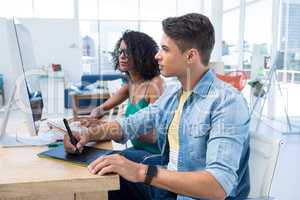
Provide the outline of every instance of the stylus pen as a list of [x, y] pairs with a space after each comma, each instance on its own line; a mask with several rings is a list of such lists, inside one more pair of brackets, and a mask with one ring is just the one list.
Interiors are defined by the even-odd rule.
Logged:
[[64, 117], [63, 121], [65, 126], [67, 130], [67, 132], [69, 136], [71, 144], [75, 146], [76, 148], [76, 152], [79, 152], [76, 146], [78, 142], [78, 141], [74, 136], [72, 133], [72, 132], [69, 126], [68, 122]]

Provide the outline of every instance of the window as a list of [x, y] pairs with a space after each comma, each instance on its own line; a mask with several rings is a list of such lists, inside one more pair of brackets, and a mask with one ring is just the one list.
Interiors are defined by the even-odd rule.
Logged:
[[160, 45], [160, 42], [163, 31], [162, 30], [162, 26], [161, 22], [141, 22], [140, 27], [140, 31], [145, 33], [152, 37], [154, 39], [158, 46]]
[[88, 40], [92, 39], [95, 43], [97, 53], [94, 57], [87, 56], [87, 49], [82, 47], [84, 71], [90, 73], [98, 73], [104, 70], [112, 70], [111, 53], [113, 50], [116, 42], [121, 35], [121, 33], [127, 29], [135, 30], [144, 32], [152, 37], [157, 43], [159, 45], [162, 33], [162, 28], [161, 21], [167, 17], [175, 16], [179, 14], [181, 15], [190, 12], [199, 12], [204, 9], [204, 4], [210, 0], [166, 0], [162, 1], [158, 0], [125, 0], [78, 0], [79, 4], [78, 6], [80, 23], [81, 35], [82, 37], [89, 36]]
[[177, 0], [177, 13], [178, 15], [182, 15], [188, 13], [194, 12], [199, 13], [203, 10], [204, 0], [190, 0], [187, 4], [187, 1], [185, 0]]
[[79, 6], [78, 4], [79, 10], [79, 19], [98, 19], [98, 0], [79, 0]]
[[[234, 9], [227, 11], [225, 10], [223, 14], [223, 24], [222, 31], [223, 29], [222, 36], [222, 60], [224, 64], [225, 69], [236, 69], [238, 64], [238, 54], [239, 56], [238, 48], [239, 32], [240, 14], [240, 10], [238, 9]], [[231, 5], [231, 6], [227, 5], [228, 9], [236, 6], [236, 4]]]
[[142, 20], [161, 20], [167, 17], [174, 16], [176, 16], [176, 0], [163, 0], [165, 1], [157, 0], [150, 0], [152, 1], [146, 0], [140, 0], [140, 8], [141, 8], [140, 12], [140, 16]]
[[100, 63], [98, 50], [99, 48], [99, 42], [98, 27], [98, 23], [95, 19], [94, 21], [90, 20], [81, 20], [80, 23], [80, 27], [81, 47], [82, 60], [83, 68], [83, 72], [86, 73], [98, 73], [99, 71], [99, 63]]
[[227, 12], [231, 10], [239, 9], [240, 7], [240, 0], [224, 0], [223, 3], [223, 11]]
[[34, 0], [34, 15], [35, 17], [44, 18], [73, 18], [74, 16], [74, 9], [73, 0]]
[[120, 0], [100, 0], [99, 3], [99, 7], [100, 19], [111, 20], [136, 20], [139, 18], [138, 9], [138, 0], [126, 0], [128, 1]]
[[0, 0], [0, 17], [32, 17], [33, 10], [32, 9], [32, 0], [21, 0], [23, 1], [17, 0]]
[[[300, 2], [299, 0], [297, 4], [296, 1], [293, 3], [283, 3], [282, 8], [281, 25], [280, 50], [284, 53], [284, 57], [283, 61], [284, 67], [288, 70], [293, 70], [297, 72], [295, 73], [300, 73], [300, 37], [299, 33], [300, 29]], [[299, 75], [296, 76], [299, 77]]]
[[272, 0], [262, 0], [260, 1], [249, 1], [246, 5], [246, 10], [244, 38], [244, 46], [243, 51], [244, 55], [243, 68], [251, 70], [251, 79], [253, 79], [260, 75], [263, 70], [268, 67], [268, 62], [271, 55], [270, 48], [271, 50], [272, 36]]

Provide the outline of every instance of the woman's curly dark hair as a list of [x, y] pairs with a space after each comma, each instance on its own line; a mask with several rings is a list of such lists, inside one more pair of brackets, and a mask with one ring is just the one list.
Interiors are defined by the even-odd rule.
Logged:
[[112, 56], [113, 58], [113, 64], [116, 71], [119, 67], [119, 54], [118, 52], [120, 47], [121, 41], [124, 41], [127, 46], [127, 49], [132, 60], [136, 71], [139, 73], [144, 80], [150, 80], [154, 77], [160, 74], [159, 66], [157, 61], [155, 60], [155, 56], [158, 51], [158, 47], [155, 41], [151, 37], [144, 33], [136, 31], [126, 30], [121, 37], [117, 42]]

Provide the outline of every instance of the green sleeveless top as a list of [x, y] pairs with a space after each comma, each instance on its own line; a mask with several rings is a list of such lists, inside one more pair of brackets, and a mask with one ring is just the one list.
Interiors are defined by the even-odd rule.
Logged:
[[[152, 144], [143, 142], [137, 139], [132, 139], [134, 140], [131, 140], [133, 147], [137, 149], [142, 149], [152, 153], [159, 154], [160, 152], [159, 148], [158, 147], [157, 143]], [[134, 106], [131, 102], [129, 98], [128, 102], [127, 107], [125, 111], [125, 116], [127, 117], [148, 106], [150, 104], [145, 100], [144, 96], [142, 99], [140, 99]]]

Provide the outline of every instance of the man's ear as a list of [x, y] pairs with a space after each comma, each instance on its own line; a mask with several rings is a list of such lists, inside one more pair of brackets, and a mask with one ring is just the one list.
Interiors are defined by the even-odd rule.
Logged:
[[189, 64], [196, 63], [197, 58], [200, 56], [198, 52], [198, 50], [197, 50], [193, 48], [187, 51], [187, 63]]

